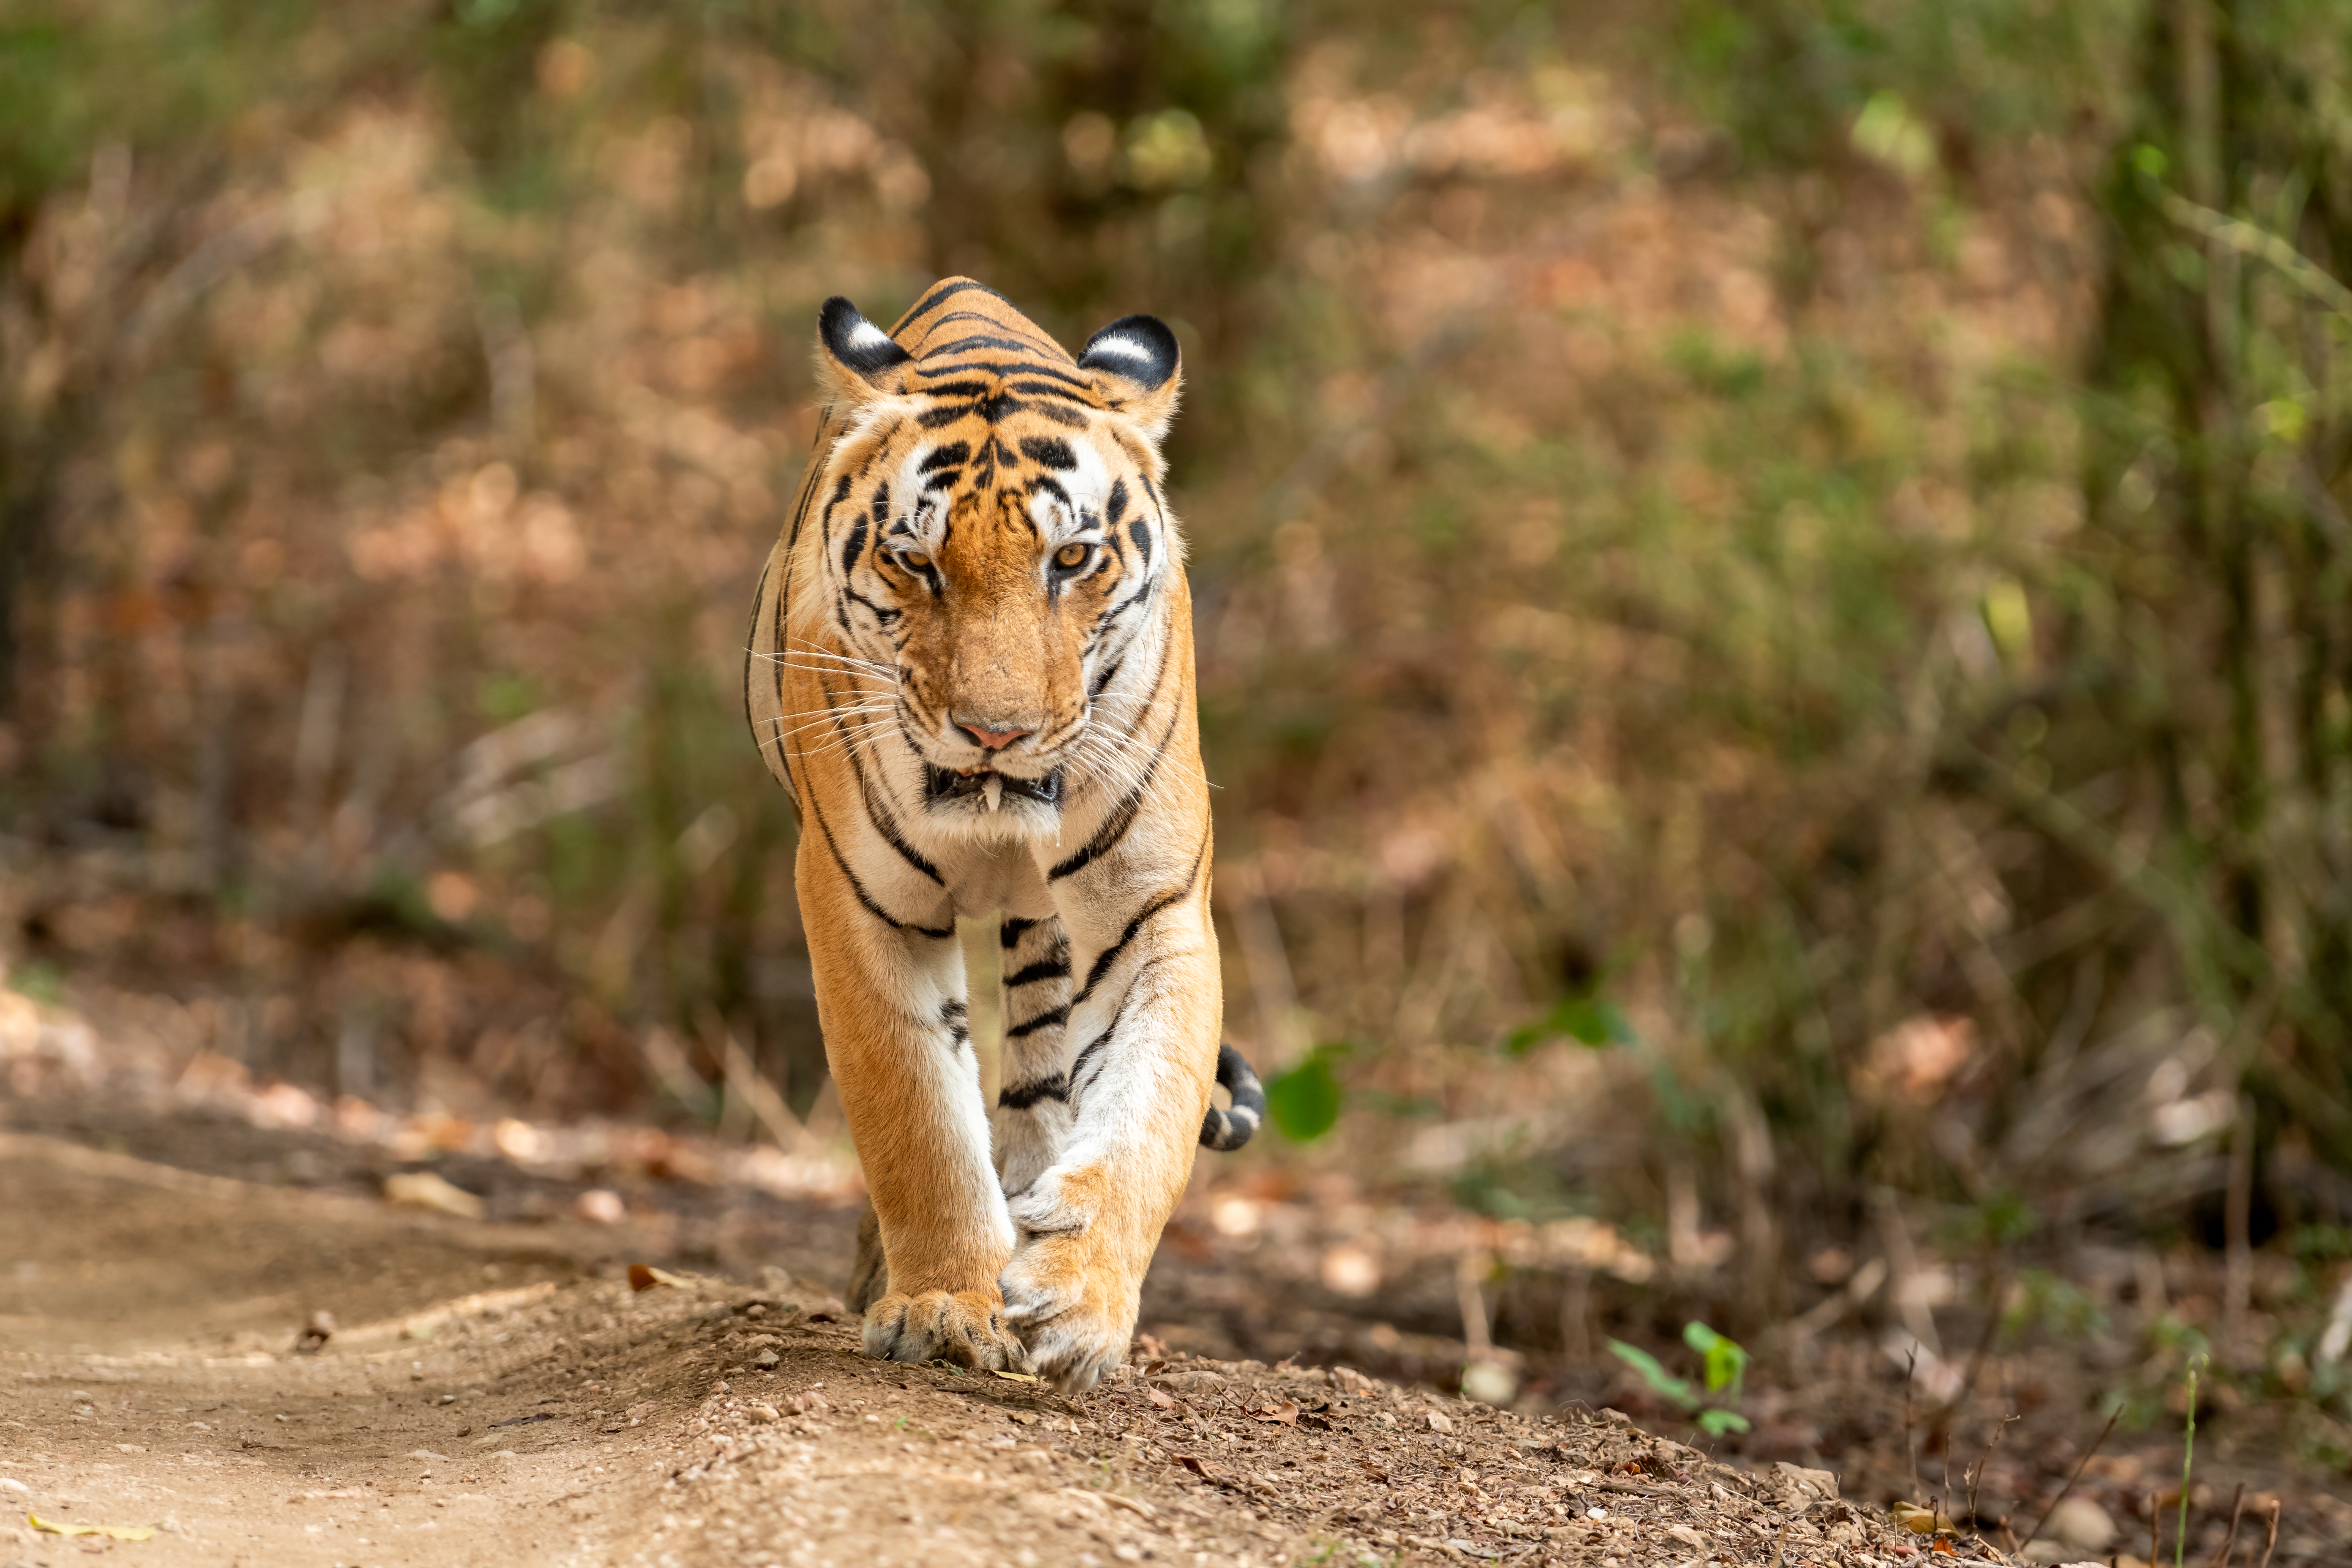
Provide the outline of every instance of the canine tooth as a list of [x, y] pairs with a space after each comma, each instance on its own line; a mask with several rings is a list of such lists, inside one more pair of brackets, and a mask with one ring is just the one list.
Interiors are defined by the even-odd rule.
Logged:
[[983, 785], [989, 810], [994, 811], [1000, 808], [1003, 784], [1003, 775], [992, 773]]

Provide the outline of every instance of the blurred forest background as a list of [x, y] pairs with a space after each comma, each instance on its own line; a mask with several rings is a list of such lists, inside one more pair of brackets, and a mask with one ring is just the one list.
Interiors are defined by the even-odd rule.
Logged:
[[[142, 1016], [194, 1057], [399, 1109], [557, 1121], [727, 1116], [729, 1041], [822, 1119], [822, 1053], [791, 882], [794, 826], [748, 740], [737, 696], [741, 624], [814, 428], [810, 342], [828, 294], [887, 321], [936, 276], [980, 277], [1071, 342], [1130, 310], [1169, 320], [1184, 347], [1172, 485], [1192, 547], [1231, 1031], [1271, 1071], [1291, 1135], [1246, 1158], [1442, 1194], [1625, 1279], [1656, 1267], [1745, 1333], [1786, 1318], [1874, 1254], [1927, 1282], [1883, 1310], [1933, 1340], [1917, 1309], [1950, 1299], [1916, 1269], [1902, 1215], [2002, 1312], [2135, 1296], [2159, 1333], [2150, 1387], [2210, 1337], [2347, 1445], [2344, 1346], [2312, 1343], [2352, 1248], [2352, 14], [2328, 0], [15, 0], [0, 8], [0, 951], [20, 992], [153, 999]], [[2211, 1247], [2220, 1283], [2190, 1302], [2144, 1250]]]

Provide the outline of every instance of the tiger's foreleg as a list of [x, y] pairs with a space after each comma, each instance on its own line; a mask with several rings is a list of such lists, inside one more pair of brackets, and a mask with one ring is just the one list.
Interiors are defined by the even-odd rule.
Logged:
[[1027, 1345], [1032, 1367], [1070, 1393], [1090, 1387], [1125, 1356], [1139, 1310], [1140, 1286], [1163, 1228], [1189, 1179], [1216, 1063], [1222, 1018], [1217, 952], [1208, 918], [1206, 846], [1185, 881], [1152, 899], [1131, 924], [1109, 923], [1120, 901], [1097, 897], [1090, 920], [1083, 898], [1064, 901], [1073, 967], [1065, 1083], [1072, 1121], [1054, 1162], [1008, 1202], [1021, 1243], [1003, 1276], [1007, 1314]]
[[1072, 989], [1068, 943], [1058, 918], [1034, 920], [1009, 917], [1002, 922], [1003, 1013], [1005, 1025], [1000, 1092], [991, 1115], [997, 1170], [1007, 1199], [1019, 1197], [1055, 1163], [1069, 1137], [1073, 1118], [1067, 1082], [1066, 1023]]
[[989, 1129], [967, 1026], [963, 966], [949, 913], [929, 926], [889, 918], [850, 876], [827, 830], [802, 838], [796, 872], [828, 1060], [865, 1172], [882, 1246], [887, 1290], [864, 1311], [864, 1344], [868, 1354], [914, 1363], [940, 1358], [968, 1366], [1003, 1369], [1024, 1365], [1023, 1345], [1003, 1320], [999, 1277], [1015, 1239], [990, 1158]]

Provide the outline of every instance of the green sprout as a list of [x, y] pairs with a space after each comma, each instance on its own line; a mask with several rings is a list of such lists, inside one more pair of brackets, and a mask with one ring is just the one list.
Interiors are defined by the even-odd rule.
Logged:
[[[1643, 1350], [1621, 1341], [1609, 1341], [1610, 1351], [1639, 1374], [1653, 1391], [1689, 1414], [1698, 1427], [1712, 1437], [1749, 1430], [1750, 1422], [1732, 1409], [1711, 1404], [1693, 1384], [1671, 1374], [1657, 1359]], [[1701, 1356], [1704, 1395], [1717, 1395], [1727, 1389], [1727, 1404], [1738, 1404], [1749, 1355], [1743, 1346], [1695, 1320], [1685, 1326], [1684, 1342]]]

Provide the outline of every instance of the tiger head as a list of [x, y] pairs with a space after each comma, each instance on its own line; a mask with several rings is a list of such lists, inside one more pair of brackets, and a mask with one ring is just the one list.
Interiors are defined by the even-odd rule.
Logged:
[[1066, 764], [1088, 754], [1085, 738], [1098, 709], [1138, 683], [1117, 680], [1129, 654], [1160, 636], [1170, 580], [1181, 595], [1180, 538], [1161, 500], [1161, 440], [1177, 405], [1181, 380], [1175, 336], [1157, 319], [1131, 315], [1097, 332], [1076, 360], [1007, 303], [979, 285], [955, 279], [911, 311], [895, 337], [866, 321], [846, 299], [829, 300], [819, 319], [819, 360], [840, 432], [806, 502], [824, 544], [822, 613], [833, 640], [865, 670], [862, 710], [876, 721], [887, 682], [897, 724], [927, 764], [934, 810], [992, 814], [1010, 796], [1051, 807]]

